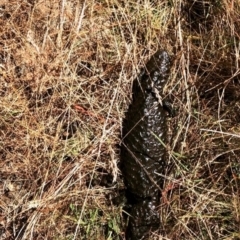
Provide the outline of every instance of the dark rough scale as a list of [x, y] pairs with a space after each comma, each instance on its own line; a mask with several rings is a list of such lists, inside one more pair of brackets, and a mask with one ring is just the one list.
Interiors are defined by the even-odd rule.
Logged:
[[164, 179], [157, 173], [164, 174], [166, 159], [165, 160], [166, 150], [161, 141], [166, 144], [167, 124], [166, 120], [167, 116], [166, 112], [158, 101], [153, 86], [158, 90], [160, 96], [162, 96], [164, 86], [168, 79], [169, 75], [170, 62], [169, 57], [166, 51], [160, 50], [155, 53], [146, 65], [146, 70], [133, 82], [133, 99], [123, 122], [123, 140], [121, 150], [121, 168], [127, 190], [127, 197], [128, 201], [131, 205], [129, 225], [128, 225], [126, 237], [127, 240], [139, 240], [147, 237], [150, 230], [154, 231], [158, 229], [160, 223], [157, 208], [160, 202], [160, 191], [163, 186]]

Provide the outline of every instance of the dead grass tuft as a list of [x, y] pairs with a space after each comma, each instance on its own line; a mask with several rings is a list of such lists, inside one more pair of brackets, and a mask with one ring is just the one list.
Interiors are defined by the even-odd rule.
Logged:
[[118, 168], [121, 122], [131, 98], [131, 83], [148, 58], [159, 48], [166, 48], [172, 56], [171, 80], [166, 89], [166, 94], [171, 97], [178, 116], [170, 120], [169, 166], [161, 208], [162, 223], [161, 235], [152, 237], [158, 239], [240, 239], [240, 186], [239, 105], [240, 79], [239, 56], [240, 25], [239, 20], [240, 8], [236, 1], [225, 0], [217, 1], [145, 1], [129, 2], [109, 0], [105, 1], [42, 1], [22, 1], [10, 0], [0, 2], [0, 134], [0, 239], [123, 239], [124, 222], [122, 216], [122, 208], [113, 204], [111, 200], [123, 186]]

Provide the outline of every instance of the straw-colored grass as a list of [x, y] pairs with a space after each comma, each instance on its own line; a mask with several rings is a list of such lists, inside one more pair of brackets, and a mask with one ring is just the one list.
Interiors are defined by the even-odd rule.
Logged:
[[130, 101], [132, 82], [151, 55], [159, 48], [168, 50], [172, 60], [171, 77], [164, 93], [171, 99], [177, 116], [169, 120], [169, 142], [167, 146], [169, 154], [169, 165], [159, 212], [162, 220], [161, 229], [150, 239], [179, 240], [191, 239], [232, 240], [240, 239], [240, 124], [240, 68], [239, 63], [240, 43], [240, 3], [233, 0], [197, 1], [191, 0], [161, 1], [141, 0], [137, 1], [101, 0], [76, 1], [72, 0], [51, 1], [39, 0], [1, 0], [0, 5], [0, 239], [28, 240], [53, 239], [114, 239], [124, 239], [125, 221], [123, 217], [122, 204], [114, 205], [112, 201], [124, 187], [118, 166], [122, 119]]

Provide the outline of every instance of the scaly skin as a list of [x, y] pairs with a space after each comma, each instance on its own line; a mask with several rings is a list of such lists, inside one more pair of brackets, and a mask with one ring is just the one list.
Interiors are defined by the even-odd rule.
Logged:
[[160, 96], [162, 96], [163, 88], [167, 81], [169, 76], [170, 60], [166, 51], [160, 50], [155, 53], [146, 65], [146, 69], [139, 78], [135, 79], [133, 86], [133, 99], [123, 122], [123, 141], [121, 149], [121, 168], [127, 190], [127, 197], [129, 204], [131, 204], [130, 216], [126, 237], [127, 240], [136, 240], [145, 239], [150, 231], [158, 230], [160, 222], [157, 208], [160, 202], [160, 190], [162, 189], [164, 180], [159, 174], [164, 174], [166, 163], [166, 150], [159, 140], [166, 144], [167, 134], [167, 114], [163, 107], [159, 102], [157, 97], [156, 92], [153, 88], [157, 89]]

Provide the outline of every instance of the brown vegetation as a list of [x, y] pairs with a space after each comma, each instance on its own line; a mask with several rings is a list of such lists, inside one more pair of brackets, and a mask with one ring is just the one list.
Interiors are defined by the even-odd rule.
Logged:
[[114, 205], [111, 200], [123, 186], [118, 166], [122, 118], [131, 98], [131, 83], [150, 56], [159, 48], [167, 49], [172, 57], [171, 79], [165, 90], [167, 96], [171, 97], [177, 116], [169, 120], [169, 168], [165, 183], [164, 196], [161, 207], [162, 228], [151, 239], [224, 239], [233, 240], [240, 239], [240, 132], [240, 69], [239, 65], [240, 41], [240, 7], [237, 1], [232, 0], [196, 1], [150, 1], [90, 0], [86, 1], [2, 0], [0, 4], [0, 221], [0, 239], [124, 239], [124, 220], [122, 216], [122, 205]]

